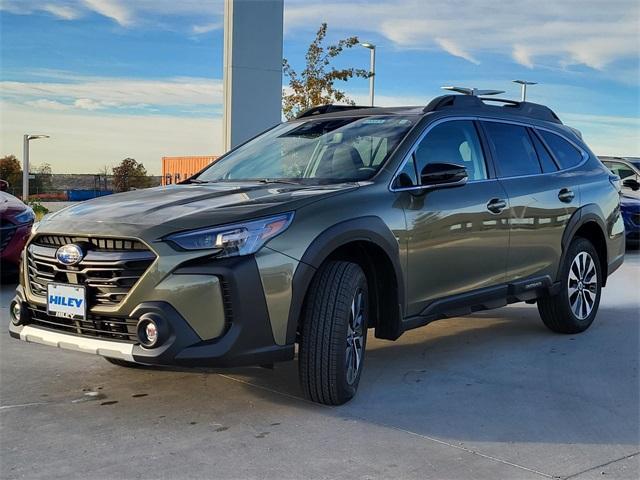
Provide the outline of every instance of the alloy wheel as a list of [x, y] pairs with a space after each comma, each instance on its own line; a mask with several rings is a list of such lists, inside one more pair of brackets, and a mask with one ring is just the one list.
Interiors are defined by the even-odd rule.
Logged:
[[597, 271], [593, 259], [589, 253], [582, 251], [576, 255], [569, 270], [568, 285], [567, 283], [569, 304], [573, 313], [578, 319], [583, 320], [589, 317], [594, 307], [597, 295], [598, 285]]
[[346, 365], [346, 378], [349, 385], [353, 384], [357, 378], [361, 363], [364, 351], [364, 319], [366, 305], [363, 290], [359, 288], [355, 293], [351, 303], [349, 315], [349, 320], [347, 328], [347, 336], [346, 355], [345, 359]]

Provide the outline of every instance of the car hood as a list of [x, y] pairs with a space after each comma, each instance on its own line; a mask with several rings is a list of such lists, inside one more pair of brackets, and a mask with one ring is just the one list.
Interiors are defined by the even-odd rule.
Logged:
[[76, 234], [98, 234], [118, 236], [159, 236], [176, 231], [230, 223], [296, 209], [324, 197], [357, 188], [357, 184], [337, 184], [317, 186], [303, 185], [219, 182], [208, 184], [183, 184], [139, 190], [106, 196], [76, 204], [47, 217], [39, 226], [38, 232]]

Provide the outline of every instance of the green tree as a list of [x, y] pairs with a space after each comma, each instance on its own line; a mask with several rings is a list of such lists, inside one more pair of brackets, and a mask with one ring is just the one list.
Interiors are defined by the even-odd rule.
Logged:
[[114, 190], [117, 192], [121, 192], [128, 191], [132, 189], [146, 188], [150, 186], [151, 180], [143, 164], [138, 162], [134, 159], [130, 158], [126, 158], [113, 168], [113, 176]]
[[357, 36], [349, 37], [329, 46], [323, 46], [327, 31], [327, 24], [322, 22], [314, 40], [310, 45], [305, 57], [306, 65], [303, 71], [298, 74], [289, 63], [287, 59], [283, 59], [283, 73], [289, 80], [290, 94], [283, 90], [283, 113], [287, 119], [293, 118], [301, 112], [314, 106], [335, 103], [345, 103], [353, 105], [354, 103], [345, 93], [334, 86], [335, 81], [346, 81], [354, 77], [369, 78], [371, 74], [368, 70], [351, 68], [337, 69], [331, 65], [332, 61], [342, 53], [344, 49], [351, 48], [360, 43]]
[[6, 155], [0, 159], [0, 178], [8, 182], [10, 186], [10, 191], [16, 193], [21, 190], [22, 175], [22, 171], [20, 163], [14, 155]]

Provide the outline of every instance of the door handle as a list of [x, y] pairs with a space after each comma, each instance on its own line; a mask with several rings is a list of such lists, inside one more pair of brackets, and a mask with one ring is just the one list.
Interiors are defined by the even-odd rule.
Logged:
[[570, 203], [575, 197], [575, 195], [573, 191], [567, 188], [563, 188], [559, 191], [558, 196], [559, 200], [566, 203]]
[[507, 204], [505, 200], [497, 198], [495, 198], [490, 200], [487, 204], [486, 209], [495, 214], [498, 214], [502, 212], [502, 210], [506, 208]]

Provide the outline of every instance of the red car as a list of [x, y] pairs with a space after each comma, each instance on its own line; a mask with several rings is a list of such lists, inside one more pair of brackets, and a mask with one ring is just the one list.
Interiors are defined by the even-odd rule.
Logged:
[[35, 218], [33, 210], [15, 197], [5, 192], [0, 191], [0, 262], [3, 274], [11, 270], [15, 270], [15, 267], [19, 265], [21, 253], [26, 243], [31, 231]]

